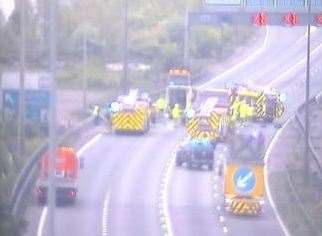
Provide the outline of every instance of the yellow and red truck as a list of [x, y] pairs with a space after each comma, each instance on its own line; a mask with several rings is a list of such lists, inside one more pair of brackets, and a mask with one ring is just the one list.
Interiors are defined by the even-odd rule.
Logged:
[[182, 68], [177, 68], [173, 69], [170, 69], [168, 73], [167, 82], [166, 93], [166, 97], [165, 95], [167, 107], [166, 109], [170, 116], [171, 118], [171, 111], [174, 107], [177, 103], [178, 104], [181, 110], [185, 110], [186, 108], [190, 106], [191, 95], [192, 89], [191, 75], [189, 71], [189, 70]]
[[247, 86], [241, 86], [236, 86], [231, 89], [231, 98], [232, 104], [236, 98], [240, 101], [244, 101], [252, 110], [250, 119], [262, 121], [272, 122], [276, 119], [281, 119], [285, 112], [285, 105], [283, 101], [284, 100], [283, 96], [276, 91], [272, 90], [268, 91], [264, 88], [255, 88]]
[[111, 120], [111, 126], [113, 131], [117, 133], [122, 132], [126, 132], [145, 133], [150, 130], [151, 120], [151, 102], [148, 97], [140, 96], [139, 95], [137, 90], [131, 90], [129, 94], [125, 96], [121, 96], [112, 104], [115, 108]]
[[216, 142], [224, 139], [230, 124], [229, 121], [229, 108], [230, 104], [228, 91], [224, 90], [215, 89], [213, 90], [194, 90], [195, 98], [192, 104], [191, 109], [186, 111], [187, 115], [187, 120], [186, 127], [187, 133], [190, 138], [197, 139], [206, 139], [213, 142]]
[[264, 183], [264, 155], [265, 143], [263, 134], [259, 131], [256, 130], [251, 127], [236, 127], [235, 133], [230, 134], [228, 139], [229, 153], [224, 165], [224, 205], [226, 210], [237, 215], [260, 215], [262, 211], [262, 207], [264, 203], [265, 186]]
[[[79, 159], [76, 153], [73, 148], [67, 147], [61, 147], [56, 150], [54, 164], [54, 185], [56, 192], [56, 202], [63, 202], [74, 203], [76, 199], [78, 190], [77, 187], [77, 180], [79, 175], [79, 171], [83, 166], [83, 160]], [[48, 196], [49, 180], [49, 154], [47, 151], [41, 158], [40, 162], [39, 177], [36, 183], [37, 196], [39, 204], [46, 204]]]

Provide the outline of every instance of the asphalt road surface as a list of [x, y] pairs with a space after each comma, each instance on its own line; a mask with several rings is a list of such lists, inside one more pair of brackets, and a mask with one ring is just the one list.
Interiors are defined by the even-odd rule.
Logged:
[[[60, 206], [56, 208], [56, 234], [62, 236], [75, 235], [79, 236], [106, 235], [164, 235], [164, 227], [170, 233], [181, 236], [192, 235], [282, 235], [283, 232], [268, 201], [267, 200], [262, 217], [238, 217], [224, 212], [222, 208], [222, 180], [210, 171], [195, 171], [169, 166], [167, 196], [164, 200], [166, 214], [161, 214], [165, 216], [168, 223], [163, 224], [164, 219], [160, 219], [160, 194], [166, 164], [173, 158], [172, 153], [183, 134], [182, 130], [169, 125], [157, 124], [147, 136], [100, 134], [93, 139], [82, 151], [81, 156], [85, 158], [85, 168], [82, 172], [79, 181], [79, 197], [75, 206]], [[226, 83], [245, 82], [263, 86], [273, 85], [281, 89], [287, 96], [288, 117], [304, 99], [303, 73], [305, 64], [299, 62], [305, 57], [306, 42], [305, 37], [305, 28], [293, 28], [269, 27], [265, 43], [247, 60], [240, 65], [206, 83], [203, 88], [224, 87]], [[30, 224], [27, 235], [45, 236], [48, 228], [46, 213], [46, 209], [34, 205], [29, 208], [27, 214]], [[316, 30], [312, 36], [312, 50], [316, 50], [311, 63], [317, 75], [319, 66], [322, 62], [318, 46], [322, 38], [322, 32]], [[276, 130], [274, 126], [262, 127], [268, 141], [272, 138]], [[220, 156], [225, 149], [219, 146], [216, 150], [216, 156]], [[319, 80], [313, 80], [315, 91], [319, 88]]]

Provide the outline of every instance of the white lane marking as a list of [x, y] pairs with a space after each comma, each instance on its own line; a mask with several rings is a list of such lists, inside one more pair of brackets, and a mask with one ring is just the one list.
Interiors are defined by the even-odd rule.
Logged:
[[97, 142], [102, 138], [102, 134], [100, 134], [102, 133], [98, 134], [95, 136], [88, 142], [79, 150], [78, 149], [77, 156], [79, 156], [83, 155], [83, 153], [87, 150], [93, 145]]
[[229, 69], [225, 71], [216, 77], [210, 80], [202, 85], [199, 86], [199, 88], [203, 88], [210, 85], [213, 81], [218, 81], [223, 79], [227, 76], [235, 71], [244, 65], [248, 63], [254, 59], [259, 55], [266, 50], [268, 44], [268, 40], [270, 32], [270, 31], [269, 27], [266, 27], [265, 39], [263, 45], [252, 54], [243, 60], [241, 60], [241, 62], [235, 65]]
[[47, 216], [48, 212], [48, 207], [44, 207], [42, 211], [42, 212], [39, 223], [37, 232], [37, 236], [42, 236], [43, 230]]
[[160, 198], [161, 202], [159, 202], [159, 215], [161, 226], [164, 232], [164, 235], [171, 236], [173, 236], [172, 222], [171, 222], [169, 210], [168, 197], [168, 193], [169, 185], [172, 173], [175, 166], [175, 152], [173, 152], [171, 158], [166, 165], [161, 181], [161, 188], [159, 200]]
[[[40, 219], [37, 230], [37, 236], [42, 236], [43, 234], [44, 224], [46, 220], [48, 213], [48, 207], [44, 207], [42, 210], [41, 216]], [[102, 137], [102, 134], [99, 134], [94, 137], [88, 142], [77, 152], [77, 156], [79, 157], [80, 156], [96, 142]]]
[[283, 221], [279, 212], [276, 207], [274, 200], [273, 200], [269, 184], [268, 177], [268, 171], [267, 167], [268, 163], [268, 159], [272, 154], [273, 147], [275, 146], [279, 139], [281, 135], [285, 128], [286, 128], [293, 118], [290, 118], [284, 125], [276, 134], [270, 144], [266, 152], [265, 157], [264, 173], [265, 187], [268, 199], [272, 208], [281, 227], [283, 231], [286, 236], [290, 236], [289, 230], [288, 229]]
[[105, 196], [104, 205], [103, 204], [102, 225], [102, 236], [107, 236], [108, 234], [108, 214], [110, 199], [110, 195], [108, 191]]
[[[272, 81], [268, 84], [266, 86], [267, 88], [271, 88], [272, 87], [277, 86], [277, 83], [282, 81], [288, 78], [288, 75], [289, 77], [291, 73], [294, 73], [298, 66], [305, 65], [307, 57], [305, 56], [294, 65], [290, 67], [285, 71], [278, 76]], [[311, 57], [315, 56], [315, 54], [319, 53], [322, 49], [322, 44], [321, 44], [312, 51], [311, 52]]]

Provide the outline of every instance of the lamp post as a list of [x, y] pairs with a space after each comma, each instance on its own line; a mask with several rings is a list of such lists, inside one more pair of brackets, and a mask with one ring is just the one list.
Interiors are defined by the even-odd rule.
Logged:
[[121, 90], [124, 92], [126, 92], [127, 88], [128, 72], [128, 0], [123, 0], [124, 20], [124, 29], [123, 48], [123, 77], [121, 83]]
[[307, 0], [308, 6], [308, 13], [307, 11], [308, 16], [307, 35], [307, 54], [306, 75], [306, 88], [305, 109], [305, 140], [304, 161], [304, 176], [305, 180], [308, 180], [309, 174], [309, 146], [310, 126], [310, 111], [309, 107], [310, 93], [310, 66], [311, 38], [311, 0]]

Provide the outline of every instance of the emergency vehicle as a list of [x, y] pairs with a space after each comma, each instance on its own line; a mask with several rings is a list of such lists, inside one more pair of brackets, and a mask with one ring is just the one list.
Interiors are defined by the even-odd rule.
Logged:
[[251, 88], [247, 86], [241, 86], [239, 85], [231, 90], [231, 102], [233, 103], [237, 97], [240, 101], [244, 101], [252, 110], [251, 118], [254, 120], [261, 120], [269, 122], [273, 122], [274, 120], [282, 117], [285, 111], [285, 107], [284, 106], [282, 96], [278, 92], [270, 90], [270, 91], [260, 88]]
[[191, 76], [189, 71], [185, 69], [170, 69], [168, 75], [166, 91], [166, 96], [167, 110], [170, 115], [171, 113], [170, 111], [174, 108], [175, 104], [179, 105], [181, 110], [185, 110], [187, 107], [191, 105], [192, 87]]
[[130, 132], [145, 133], [150, 130], [151, 120], [151, 102], [147, 94], [139, 94], [139, 90], [131, 90], [128, 95], [124, 96], [120, 96], [111, 106], [113, 111], [111, 121], [111, 126], [113, 131], [117, 133], [118, 132]]
[[230, 123], [229, 110], [230, 104], [228, 91], [224, 90], [215, 89], [213, 90], [195, 90], [195, 98], [191, 109], [186, 111], [187, 120], [186, 127], [187, 132], [189, 137], [196, 139], [206, 139], [215, 142], [223, 140], [227, 132], [227, 130], [231, 124]]
[[227, 143], [229, 147], [229, 154], [224, 165], [224, 202], [225, 210], [237, 215], [259, 215], [262, 213], [262, 209], [265, 190], [264, 179], [264, 155], [265, 143], [263, 134], [255, 128], [250, 125], [246, 127], [244, 126], [237, 127], [230, 135]]
[[[77, 181], [79, 173], [80, 168], [83, 168], [83, 160], [79, 159], [76, 153], [72, 148], [68, 147], [60, 147], [56, 152], [55, 158], [54, 175], [54, 180], [56, 192], [56, 202], [61, 202], [74, 203], [76, 199], [77, 193]], [[39, 177], [36, 183], [37, 196], [39, 204], [45, 204], [47, 201], [48, 195], [47, 197], [49, 182], [49, 154], [47, 151], [42, 157], [40, 162], [40, 166]]]

